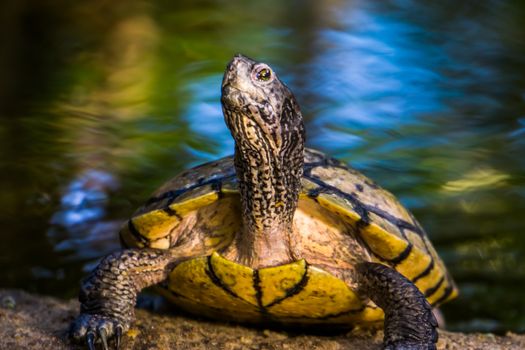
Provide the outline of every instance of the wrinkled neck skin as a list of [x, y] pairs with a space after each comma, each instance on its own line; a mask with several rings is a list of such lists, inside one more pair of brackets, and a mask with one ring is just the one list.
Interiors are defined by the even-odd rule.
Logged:
[[277, 141], [281, 146], [277, 148], [271, 146], [272, 141], [262, 135], [257, 139], [257, 144], [246, 142], [236, 142], [235, 153], [235, 164], [241, 198], [243, 225], [243, 229], [238, 241], [238, 249], [240, 262], [256, 268], [279, 265], [293, 260], [290, 250], [290, 238], [293, 228], [293, 216], [297, 207], [303, 169], [304, 155], [304, 129], [299, 110], [291, 105], [284, 109], [286, 113], [298, 113], [297, 118], [282, 118], [281, 131], [287, 133]]

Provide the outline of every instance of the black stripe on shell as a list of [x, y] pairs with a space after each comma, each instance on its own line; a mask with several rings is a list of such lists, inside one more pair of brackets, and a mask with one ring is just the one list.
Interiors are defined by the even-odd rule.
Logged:
[[435, 285], [427, 289], [424, 293], [425, 297], [428, 298], [432, 296], [433, 294], [437, 292], [437, 291], [445, 281], [445, 277], [442, 277]]
[[253, 285], [256, 292], [255, 296], [259, 307], [260, 312], [265, 312], [266, 310], [263, 305], [262, 300], [262, 293], [261, 282], [259, 272], [260, 271], [256, 269], [254, 270], [253, 271]]
[[229, 180], [235, 177], [235, 173], [234, 172], [218, 177], [213, 177], [208, 180], [201, 178], [200, 181], [176, 190], [171, 190], [163, 193], [158, 196], [152, 197], [146, 202], [146, 206], [168, 199], [167, 206], [171, 205], [176, 199], [182, 195], [187, 192], [203, 186], [209, 185], [216, 186], [216, 183], [220, 183], [222, 186], [222, 182]]
[[224, 195], [222, 191], [222, 182], [220, 181], [216, 181], [211, 184], [211, 186], [213, 191], [217, 193], [219, 199], [223, 198]]
[[168, 214], [170, 216], [174, 216], [178, 218], [180, 220], [182, 220], [182, 217], [178, 214], [176, 210], [173, 209], [169, 206], [166, 207], [162, 209], [166, 214]]
[[208, 276], [210, 279], [214, 284], [222, 289], [229, 294], [236, 298], [243, 300], [243, 299], [225, 285], [216, 274], [213, 268], [213, 266], [211, 262], [211, 256], [207, 256], [207, 268], [205, 271]]
[[308, 273], [308, 264], [306, 264], [305, 269], [305, 271], [299, 282], [295, 285], [289, 288], [285, 291], [285, 295], [281, 298], [275, 300], [266, 306], [266, 308], [268, 308], [275, 305], [280, 303], [284, 300], [293, 296], [301, 292], [307, 284], [309, 280]]
[[[404, 230], [407, 229], [414, 232], [420, 236], [424, 236], [424, 232], [419, 225], [415, 225], [402, 219], [398, 218], [379, 208], [368, 205], [359, 200], [355, 195], [344, 192], [337, 188], [326, 183], [321, 179], [311, 174], [311, 172], [315, 166], [323, 166], [338, 167], [347, 170], [350, 169], [335, 160], [326, 158], [323, 161], [310, 163], [308, 168], [305, 167], [304, 177], [320, 186], [307, 192], [307, 196], [317, 201], [317, 197], [322, 193], [331, 194], [341, 197], [347, 201], [352, 205], [354, 211], [360, 216], [360, 220], [356, 224], [356, 228], [359, 230], [370, 224], [369, 213], [372, 213], [388, 221], [400, 229], [401, 236], [409, 243], [405, 249], [396, 257], [392, 259], [386, 259], [380, 256], [375, 255], [383, 261], [395, 266], [404, 261], [410, 254], [413, 248], [413, 244], [408, 239], [405, 234]], [[361, 242], [366, 246], [366, 242]], [[336, 161], [339, 164], [335, 165]], [[430, 257], [430, 253], [427, 252]]]
[[450, 282], [450, 281], [447, 280], [447, 281], [449, 285], [446, 287], [444, 292], [442, 296], [433, 302], [431, 305], [434, 307], [438, 306], [448, 298], [453, 291], [454, 289]]
[[368, 218], [368, 212], [372, 213], [388, 221], [401, 229], [407, 229], [420, 235], [424, 235], [424, 231], [419, 227], [404, 220], [396, 217], [381, 209], [373, 206], [362, 203], [357, 197], [342, 191], [337, 188], [326, 183], [321, 179], [312, 175], [305, 174], [304, 177], [318, 185], [323, 189], [317, 190], [321, 193], [330, 193], [341, 197], [349, 202], [353, 204], [353, 209], [363, 218]]
[[410, 254], [413, 248], [413, 244], [409, 242], [409, 243], [405, 249], [396, 257], [392, 259], [384, 259], [395, 266], [399, 264], [405, 260]]
[[428, 266], [419, 274], [411, 281], [414, 283], [415, 283], [422, 278], [430, 274], [430, 273], [433, 269], [435, 264], [434, 261], [434, 260], [430, 254], [429, 255], [431, 258], [431, 260]]
[[334, 187], [328, 185], [321, 180], [313, 176], [309, 176], [305, 174], [304, 177], [318, 185], [319, 187], [310, 190], [307, 194], [310, 198], [316, 201], [318, 196], [323, 193], [328, 194], [335, 194], [340, 196], [352, 204], [354, 211], [359, 215], [360, 219], [357, 225], [365, 226], [370, 223], [368, 213], [359, 200], [353, 196], [339, 190]]
[[136, 240], [144, 244], [149, 244], [150, 241], [142, 235], [139, 231], [134, 225], [132, 221], [132, 219], [131, 219], [129, 220], [128, 221], [128, 229], [129, 231]]
[[314, 168], [321, 167], [328, 167], [341, 169], [355, 173], [356, 172], [354, 169], [350, 168], [343, 163], [338, 160], [334, 158], [330, 158], [326, 157], [322, 160], [317, 162], [304, 163], [304, 174], [308, 176], [312, 176], [311, 172]]

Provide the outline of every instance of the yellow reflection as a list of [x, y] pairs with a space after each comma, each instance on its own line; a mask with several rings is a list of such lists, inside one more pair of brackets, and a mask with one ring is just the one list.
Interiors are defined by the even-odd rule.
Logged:
[[88, 110], [96, 115], [110, 115], [119, 119], [127, 119], [141, 117], [148, 112], [151, 94], [155, 81], [154, 67], [156, 62], [156, 51], [159, 39], [158, 29], [152, 19], [145, 15], [136, 15], [124, 19], [115, 25], [112, 32], [108, 35], [107, 44], [101, 51], [102, 59], [100, 63], [103, 68], [102, 84], [82, 97], [89, 102], [81, 108]]
[[506, 185], [508, 179], [510, 179], [510, 175], [501, 172], [490, 168], [483, 169], [479, 169], [473, 170], [465, 174], [463, 178], [457, 180], [453, 180], [448, 182], [442, 186], [442, 190], [449, 192], [464, 192], [477, 190], [483, 188], [491, 188], [500, 187]]
[[[114, 156], [121, 160], [126, 152], [131, 152], [137, 148], [129, 145], [130, 140], [122, 140], [106, 131], [108, 129], [122, 127], [124, 122], [146, 118], [152, 109], [152, 96], [159, 79], [158, 68], [158, 51], [161, 33], [157, 25], [148, 13], [135, 13], [131, 12], [115, 21], [107, 32], [102, 44], [88, 53], [84, 52], [77, 59], [85, 64], [78, 67], [79, 80], [69, 94], [54, 107], [65, 118], [62, 124], [71, 143], [71, 154], [82, 154], [78, 158], [79, 172], [86, 168], [106, 167], [110, 163], [114, 169], [122, 164], [115, 162]], [[86, 70], [88, 79], [82, 79], [81, 67]]]

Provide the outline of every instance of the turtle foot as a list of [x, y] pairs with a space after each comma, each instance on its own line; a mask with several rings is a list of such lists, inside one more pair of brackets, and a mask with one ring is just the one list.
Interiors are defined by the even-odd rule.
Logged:
[[108, 342], [113, 338], [115, 339], [115, 349], [119, 350], [123, 331], [130, 327], [113, 318], [107, 316], [92, 314], [88, 314], [82, 313], [72, 324], [70, 330], [70, 336], [76, 341], [80, 343], [85, 342], [90, 350], [96, 350], [95, 343], [100, 342], [104, 350], [109, 350]]

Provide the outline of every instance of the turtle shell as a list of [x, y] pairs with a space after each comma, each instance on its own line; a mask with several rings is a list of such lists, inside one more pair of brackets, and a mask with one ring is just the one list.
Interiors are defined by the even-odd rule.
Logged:
[[127, 247], [170, 249], [187, 259], [173, 268], [168, 280], [160, 287], [163, 294], [185, 309], [212, 317], [254, 322], [269, 321], [304, 324], [317, 323], [339, 324], [376, 322], [382, 320], [385, 314], [370, 301], [363, 301], [357, 294], [351, 283], [344, 282], [323, 265], [323, 259], [315, 258], [319, 251], [330, 251], [323, 256], [338, 256], [334, 252], [349, 241], [346, 253], [351, 263], [364, 259], [382, 263], [392, 267], [414, 283], [434, 307], [457, 296], [457, 289], [424, 231], [414, 218], [391, 194], [357, 171], [315, 150], [306, 149], [302, 186], [295, 220], [299, 221], [306, 216], [314, 223], [323, 221], [333, 231], [342, 231], [341, 236], [352, 235], [352, 240], [339, 241], [328, 238], [324, 245], [303, 259], [279, 266], [256, 269], [231, 261], [220, 254], [230, 246], [241, 227], [240, 200], [232, 157], [228, 157], [187, 170], [162, 186], [132, 217], [123, 227], [120, 233], [121, 242]]

